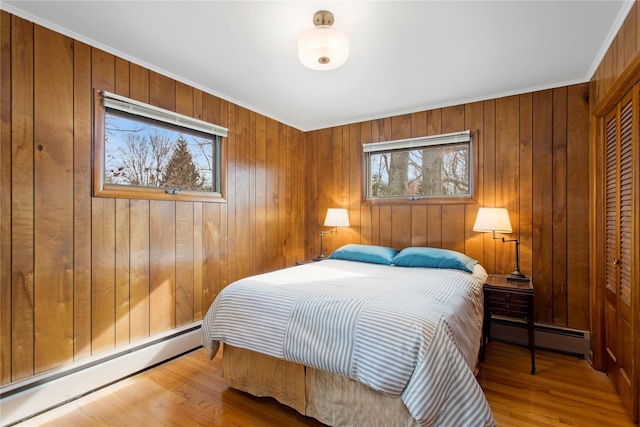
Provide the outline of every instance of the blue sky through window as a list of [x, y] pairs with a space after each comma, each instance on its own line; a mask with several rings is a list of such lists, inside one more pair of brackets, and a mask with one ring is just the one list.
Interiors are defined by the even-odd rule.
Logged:
[[109, 184], [142, 186], [147, 187], [163, 187], [169, 162], [178, 146], [178, 141], [184, 140], [192, 161], [201, 179], [201, 184], [186, 189], [192, 190], [213, 191], [214, 167], [214, 137], [201, 134], [184, 129], [144, 119], [137, 120], [137, 116], [126, 117], [120, 113], [106, 112], [105, 169], [105, 182]]

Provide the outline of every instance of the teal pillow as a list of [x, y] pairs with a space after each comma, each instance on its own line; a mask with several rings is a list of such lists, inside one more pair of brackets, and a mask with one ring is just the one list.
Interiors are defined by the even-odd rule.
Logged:
[[404, 249], [393, 258], [392, 264], [405, 267], [423, 267], [434, 268], [457, 269], [472, 273], [474, 266], [479, 262], [469, 257], [456, 251], [438, 248], [420, 247], [410, 247]]
[[381, 246], [377, 246], [356, 244], [348, 244], [341, 247], [329, 255], [328, 259], [337, 259], [354, 261], [370, 263], [390, 265], [395, 256], [399, 251], [395, 249]]

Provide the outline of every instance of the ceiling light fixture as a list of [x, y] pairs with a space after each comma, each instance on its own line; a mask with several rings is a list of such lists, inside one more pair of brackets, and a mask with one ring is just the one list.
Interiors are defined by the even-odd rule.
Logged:
[[333, 27], [334, 17], [332, 13], [326, 10], [322, 10], [315, 13], [313, 19], [315, 28], [309, 30], [302, 35], [298, 41], [298, 48], [299, 58], [303, 65], [314, 70], [329, 70], [337, 68], [344, 64], [347, 60], [349, 55], [349, 40], [345, 33]]

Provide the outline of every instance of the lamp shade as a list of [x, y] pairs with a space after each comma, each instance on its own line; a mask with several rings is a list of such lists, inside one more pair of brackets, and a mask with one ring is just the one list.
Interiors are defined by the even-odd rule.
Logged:
[[349, 56], [349, 41], [345, 33], [338, 29], [325, 25], [323, 26], [318, 26], [305, 32], [298, 40], [298, 52], [300, 61], [307, 67], [316, 70], [329, 70], [337, 68], [344, 64], [347, 60]]
[[329, 208], [325, 217], [324, 226], [328, 226], [333, 227], [342, 226], [349, 227], [350, 225], [347, 209], [339, 208]]
[[512, 233], [512, 228], [509, 217], [508, 210], [504, 208], [485, 208], [479, 208], [475, 223], [473, 227], [473, 231], [480, 232], [489, 232]]

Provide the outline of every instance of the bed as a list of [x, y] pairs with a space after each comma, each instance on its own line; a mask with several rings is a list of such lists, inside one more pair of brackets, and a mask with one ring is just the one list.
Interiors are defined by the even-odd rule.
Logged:
[[302, 413], [329, 425], [352, 426], [495, 426], [492, 413], [474, 374], [482, 331], [482, 287], [487, 273], [481, 265], [460, 253], [432, 248], [407, 248], [400, 252], [391, 248], [362, 245], [347, 245], [334, 252], [327, 260], [297, 266], [240, 280], [222, 290], [203, 319], [202, 342], [211, 359], [224, 342], [223, 360], [224, 376], [229, 386], [259, 396], [270, 396]]

